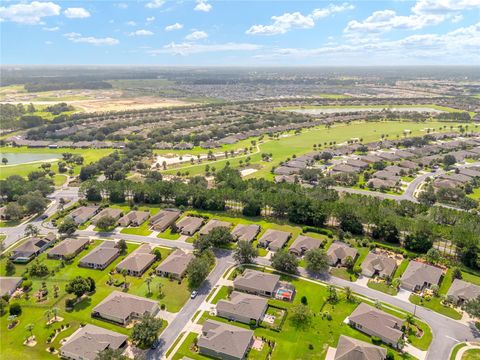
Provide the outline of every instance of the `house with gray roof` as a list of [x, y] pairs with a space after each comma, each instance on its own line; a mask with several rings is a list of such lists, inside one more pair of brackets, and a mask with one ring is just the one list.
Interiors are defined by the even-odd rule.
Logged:
[[180, 217], [181, 213], [179, 210], [171, 209], [167, 209], [159, 211], [159, 213], [151, 217], [150, 222], [152, 229], [161, 232], [165, 231], [169, 227]]
[[217, 219], [213, 219], [209, 221], [199, 232], [200, 235], [207, 235], [212, 229], [217, 228], [223, 227], [229, 229], [232, 225], [230, 222], [218, 220]]
[[361, 160], [353, 159], [348, 159], [345, 164], [353, 167], [358, 168], [361, 170], [363, 170], [369, 167], [369, 163], [365, 162]]
[[176, 227], [178, 232], [184, 235], [192, 236], [193, 235], [200, 229], [204, 222], [204, 219], [200, 217], [190, 216], [185, 216], [176, 223]]
[[443, 270], [437, 267], [417, 261], [410, 261], [407, 268], [401, 278], [401, 287], [407, 290], [413, 291], [415, 292], [424, 290], [425, 288], [429, 288], [433, 285], [439, 285], [443, 274]]
[[126, 348], [128, 336], [90, 324], [84, 325], [86, 326], [81, 327], [69, 337], [60, 348], [60, 354], [62, 358], [73, 360], [95, 360], [99, 352], [108, 349], [117, 350]]
[[320, 248], [321, 244], [322, 244], [322, 240], [307, 236], [303, 235], [299, 235], [295, 240], [291, 246], [290, 245], [289, 252], [290, 252], [300, 257], [304, 255], [307, 251]]
[[125, 227], [129, 226], [136, 227], [140, 226], [143, 223], [149, 218], [150, 214], [148, 211], [130, 211], [130, 212], [122, 217], [118, 222], [119, 226]]
[[398, 349], [399, 343], [403, 336], [402, 328], [403, 320], [362, 302], [352, 313], [348, 318], [349, 325], [371, 336], [375, 336], [381, 339], [385, 343]]
[[156, 274], [160, 276], [178, 279], [182, 279], [186, 272], [188, 265], [192, 261], [194, 257], [193, 253], [187, 252], [180, 249], [177, 249], [169, 255], [165, 260], [160, 263], [156, 269]]
[[274, 296], [275, 290], [280, 280], [280, 276], [275, 274], [261, 272], [256, 270], [246, 269], [243, 274], [236, 277], [233, 281], [234, 289], [252, 294], [270, 297]]
[[258, 242], [259, 245], [272, 251], [276, 251], [282, 248], [288, 241], [292, 235], [290, 232], [283, 231], [271, 229], [267, 229], [263, 235], [260, 238]]
[[110, 217], [116, 220], [117, 221], [123, 216], [123, 212], [121, 209], [111, 208], [105, 208], [102, 210], [93, 218], [92, 223], [96, 225], [99, 220], [106, 217]]
[[334, 360], [386, 360], [387, 349], [381, 347], [343, 335], [341, 335], [338, 342], [335, 354]]
[[261, 229], [259, 225], [253, 224], [239, 224], [234, 227], [234, 228], [231, 233], [235, 240], [239, 241], [243, 241], [252, 242], [256, 237], [260, 231]]
[[347, 173], [348, 174], [353, 173], [357, 173], [361, 171], [360, 168], [355, 167], [345, 164], [337, 164], [332, 167], [329, 172], [331, 173], [329, 174]]
[[22, 283], [23, 279], [20, 277], [0, 277], [0, 297], [2, 297], [5, 295], [11, 296], [20, 285]]
[[236, 321], [248, 324], [254, 323], [258, 325], [263, 317], [268, 306], [268, 301], [266, 298], [240, 292], [236, 291], [232, 291], [228, 300], [219, 300], [216, 306], [217, 316], [223, 317], [232, 321]]
[[397, 181], [391, 180], [386, 180], [378, 178], [371, 178], [367, 183], [367, 187], [371, 189], [386, 189], [393, 188], [397, 185]]
[[395, 259], [383, 254], [379, 254], [371, 252], [369, 252], [365, 258], [361, 265], [362, 274], [368, 277], [372, 277], [377, 276], [385, 278], [387, 277], [391, 277], [397, 268], [397, 264]]
[[327, 251], [328, 262], [330, 266], [345, 265], [347, 257], [351, 257], [354, 261], [358, 255], [358, 251], [354, 248], [342, 242], [336, 241], [332, 243]]
[[458, 304], [462, 304], [473, 299], [475, 299], [480, 296], [480, 286], [470, 283], [460, 279], [455, 279], [452, 283], [447, 293], [447, 297], [453, 299], [454, 302]]
[[197, 344], [200, 353], [212, 357], [227, 360], [241, 360], [246, 358], [247, 353], [253, 342], [253, 331], [213, 320], [206, 320], [202, 328], [202, 332], [198, 339]]
[[138, 296], [118, 291], [114, 291], [92, 309], [92, 317], [100, 318], [124, 325], [127, 325], [132, 319], [140, 319], [143, 315], [148, 314], [155, 316], [160, 311], [157, 301], [151, 300]]
[[100, 207], [96, 206], [82, 206], [72, 211], [68, 216], [73, 219], [73, 220], [77, 225], [81, 225], [89, 220], [98, 213]]
[[32, 237], [28, 239], [24, 242], [12, 250], [10, 257], [14, 262], [23, 263], [27, 263], [40, 254], [53, 244], [56, 239], [55, 234], [50, 233], [44, 237]]
[[116, 242], [112, 241], [105, 241], [91, 251], [80, 260], [79, 266], [84, 267], [103, 270], [115, 260], [120, 254], [120, 249], [116, 246]]
[[87, 247], [90, 242], [88, 238], [68, 238], [63, 240], [49, 251], [46, 256], [51, 259], [60, 259], [62, 260], [71, 259], [80, 253], [84, 249]]
[[140, 277], [156, 260], [156, 256], [152, 252], [153, 249], [151, 245], [147, 244], [143, 244], [131, 253], [116, 266], [116, 270], [119, 272], [126, 271], [128, 275]]

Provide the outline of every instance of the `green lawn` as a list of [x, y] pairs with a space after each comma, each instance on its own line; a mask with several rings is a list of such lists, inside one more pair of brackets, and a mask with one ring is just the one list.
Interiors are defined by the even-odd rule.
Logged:
[[408, 259], [404, 259], [401, 263], [397, 268], [394, 274], [393, 278], [401, 278], [401, 277], [405, 271], [408, 266], [409, 262], [409, 260]]
[[378, 282], [372, 281], [370, 280], [367, 284], [368, 287], [376, 290], [380, 291], [389, 295], [396, 296], [398, 292], [398, 290], [384, 282]]
[[449, 268], [444, 276], [440, 286], [439, 289], [439, 294], [444, 295], [446, 295], [450, 287], [453, 280], [452, 277], [452, 270], [453, 269]]
[[462, 271], [462, 278], [463, 280], [474, 284], [480, 286], [480, 276], [473, 274], [469, 272]]
[[168, 229], [161, 233], [159, 233], [157, 237], [171, 240], [176, 240], [182, 235], [179, 233], [172, 233], [172, 229], [170, 228], [168, 228]]
[[462, 357], [462, 360], [476, 360], [480, 359], [480, 349], [472, 349], [465, 351], [465, 352]]
[[456, 358], [456, 356], [459, 350], [468, 345], [465, 343], [459, 343], [461, 344], [457, 344], [453, 349], [450, 356], [450, 360], [455, 360]]
[[428, 308], [441, 314], [456, 320], [461, 320], [462, 316], [458, 311], [451, 307], [447, 307], [442, 305], [439, 298], [435, 297], [428, 301], [423, 299], [419, 296], [415, 294], [412, 294], [409, 299], [412, 303]]
[[226, 299], [228, 296], [229, 292], [229, 288], [226, 286], [222, 286], [211, 302], [213, 304], [217, 304], [219, 300]]

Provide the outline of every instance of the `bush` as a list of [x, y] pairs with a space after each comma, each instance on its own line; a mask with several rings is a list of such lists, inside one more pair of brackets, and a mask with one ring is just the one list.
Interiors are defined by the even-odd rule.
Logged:
[[65, 305], [67, 309], [69, 308], [73, 308], [75, 304], [75, 299], [69, 298], [68, 297], [65, 301]]
[[26, 280], [22, 282], [22, 287], [24, 291], [29, 291], [31, 288], [33, 284], [34, 283], [30, 280]]
[[372, 336], [371, 340], [373, 344], [378, 345], [379, 345], [383, 342], [382, 341], [379, 337], [375, 336]]
[[20, 316], [22, 313], [22, 309], [19, 303], [14, 303], [10, 305], [9, 312], [10, 315]]
[[165, 310], [166, 306], [163, 302], [160, 307], [162, 309], [160, 310]]

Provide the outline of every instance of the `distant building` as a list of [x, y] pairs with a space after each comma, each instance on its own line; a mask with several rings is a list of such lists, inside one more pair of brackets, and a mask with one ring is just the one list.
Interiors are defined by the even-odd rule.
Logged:
[[451, 298], [458, 304], [462, 304], [473, 299], [475, 299], [480, 296], [480, 286], [458, 279], [455, 279], [451, 285], [447, 293], [447, 297]]
[[202, 235], [206, 235], [212, 230], [215, 228], [219, 228], [221, 227], [229, 229], [232, 225], [230, 222], [217, 220], [218, 219], [212, 219], [200, 230], [199, 234]]
[[56, 239], [55, 234], [50, 233], [44, 237], [33, 237], [28, 239], [16, 248], [12, 250], [10, 258], [13, 262], [25, 263], [30, 261], [51, 246]]
[[417, 261], [410, 261], [407, 268], [401, 278], [401, 287], [408, 290], [413, 291], [421, 291], [434, 285], [439, 285], [443, 272], [440, 268]]
[[303, 235], [299, 235], [295, 240], [291, 246], [290, 245], [289, 251], [299, 257], [304, 255], [307, 251], [320, 248], [322, 241], [319, 239]]
[[84, 267], [103, 270], [115, 260], [120, 254], [120, 249], [116, 247], [116, 243], [112, 241], [105, 241], [95, 248], [82, 258], [79, 263], [79, 266]]
[[143, 244], [130, 254], [124, 259], [116, 266], [117, 271], [121, 272], [125, 270], [128, 275], [140, 277], [156, 260], [156, 256], [152, 253], [152, 249], [151, 245], [147, 244]]
[[173, 224], [174, 224], [176, 220], [180, 217], [181, 213], [180, 211], [171, 209], [165, 209], [167, 210], [162, 210], [157, 214], [151, 217], [150, 224], [155, 231], [163, 232]]
[[156, 270], [157, 275], [167, 277], [171, 277], [177, 279], [183, 278], [186, 273], [187, 267], [194, 257], [193, 253], [186, 252], [180, 249], [177, 249], [172, 253], [163, 261], [159, 264]]
[[346, 244], [342, 242], [333, 242], [327, 251], [328, 262], [330, 266], [345, 265], [347, 258], [350, 257], [355, 261], [356, 257], [358, 256], [358, 252], [355, 248], [351, 247]]
[[177, 231], [182, 234], [185, 235], [191, 236], [195, 234], [201, 227], [203, 225], [204, 219], [200, 217], [188, 216], [186, 216], [180, 220], [176, 223]]
[[258, 242], [259, 245], [272, 251], [277, 251], [283, 247], [287, 243], [290, 238], [292, 234], [289, 232], [281, 231], [279, 230], [267, 229], [263, 235], [260, 238]]
[[60, 259], [64, 260], [68, 258], [72, 258], [79, 254], [90, 242], [88, 238], [69, 238], [62, 240], [59, 244], [54, 247], [48, 252], [47, 257], [53, 259]]
[[239, 241], [243, 241], [252, 242], [256, 237], [260, 231], [261, 229], [259, 225], [253, 224], [237, 224], [231, 233], [235, 240]]
[[365, 258], [361, 265], [362, 270], [362, 274], [368, 277], [372, 277], [377, 276], [385, 278], [391, 277], [397, 268], [397, 264], [395, 259], [383, 254], [377, 254], [370, 251]]

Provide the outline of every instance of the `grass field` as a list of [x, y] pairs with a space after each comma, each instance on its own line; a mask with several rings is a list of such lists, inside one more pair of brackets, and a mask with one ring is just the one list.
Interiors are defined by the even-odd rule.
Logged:
[[419, 296], [415, 294], [412, 294], [409, 299], [413, 304], [419, 305], [432, 310], [446, 316], [456, 320], [461, 320], [462, 316], [458, 311], [451, 307], [447, 307], [442, 305], [439, 298], [435, 297], [428, 301], [423, 299]]
[[389, 285], [384, 282], [379, 282], [369, 281], [367, 284], [368, 287], [376, 290], [380, 291], [389, 295], [396, 296], [398, 292], [399, 291], [395, 288]]
[[462, 357], [462, 360], [476, 360], [480, 359], [480, 349], [468, 349], [470, 350], [465, 351]]
[[[389, 139], [396, 139], [397, 137], [403, 137], [403, 131], [407, 129], [411, 131], [411, 136], [417, 136], [426, 134], [425, 128], [433, 128], [437, 131], [446, 126], [445, 131], [449, 131], [449, 125], [457, 127], [458, 123], [450, 123], [433, 121], [418, 123], [403, 121], [390, 121], [386, 122], [357, 122], [349, 125], [345, 124], [338, 124], [330, 128], [320, 127], [304, 131], [296, 136], [291, 132], [289, 137], [281, 137], [277, 140], [266, 140], [259, 144], [260, 151], [256, 153], [247, 155], [251, 158], [250, 164], [260, 169], [247, 177], [274, 179], [271, 169], [294, 154], [298, 156], [313, 151], [313, 144], [320, 144], [323, 148], [324, 143], [336, 142], [338, 144], [345, 142], [353, 138], [362, 138], [363, 142], [379, 141], [382, 134], [388, 136]], [[169, 169], [163, 172], [170, 174], [175, 174], [179, 171], [189, 171], [189, 175], [197, 175], [205, 173], [205, 166], [207, 163], [217, 169], [222, 169], [228, 160], [232, 167], [239, 167], [239, 160], [245, 160], [245, 156], [209, 162], [204, 161], [204, 164], [193, 165], [187, 164], [179, 168]], [[272, 153], [272, 162], [263, 162], [261, 156], [262, 153]]]
[[438, 110], [449, 112], [461, 112], [461, 110], [456, 109], [432, 104], [406, 105], [383, 105], [379, 104], [380, 105], [342, 105], [336, 106], [338, 105], [325, 106], [317, 105], [307, 106], [309, 105], [303, 106], [290, 106], [275, 108], [279, 111], [305, 109], [320, 109], [353, 108], [357, 109], [380, 108], [387, 108], [385, 109], [394, 108], [422, 108], [426, 107]]

